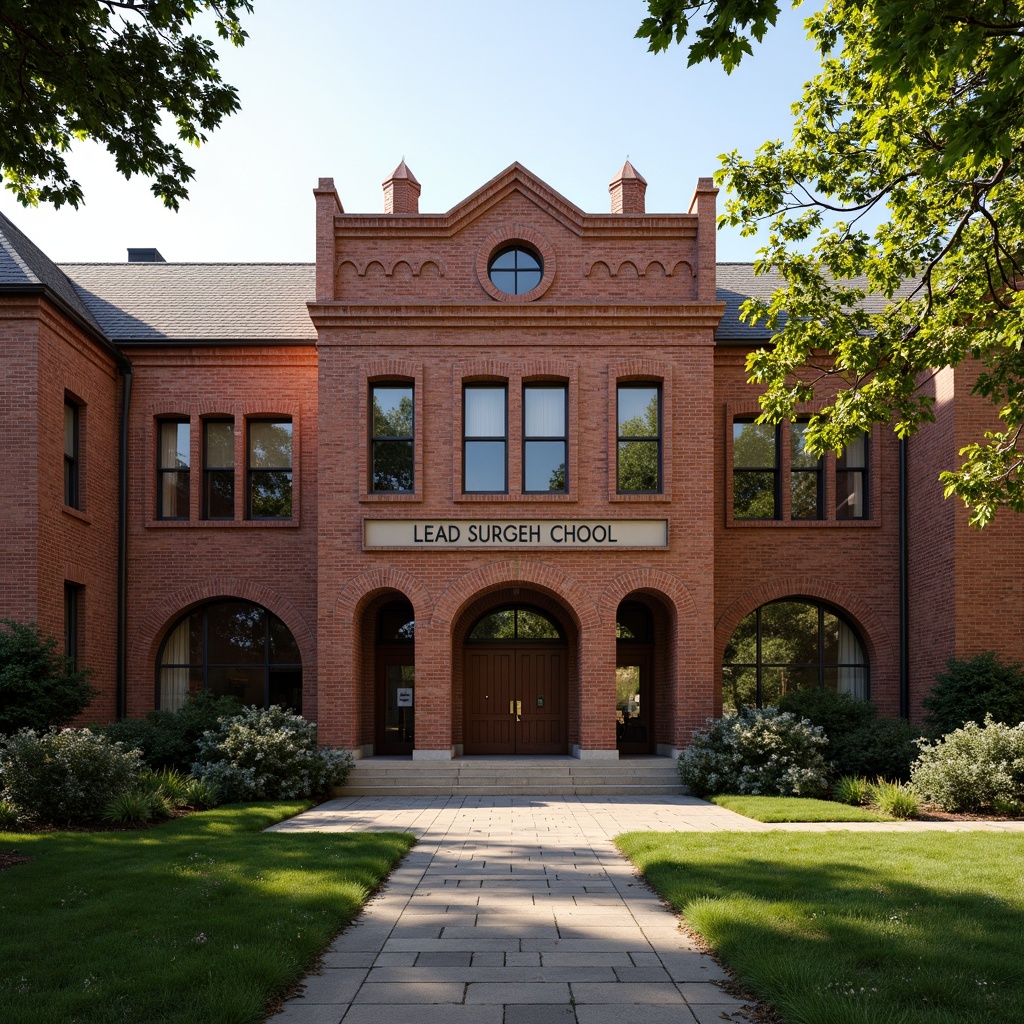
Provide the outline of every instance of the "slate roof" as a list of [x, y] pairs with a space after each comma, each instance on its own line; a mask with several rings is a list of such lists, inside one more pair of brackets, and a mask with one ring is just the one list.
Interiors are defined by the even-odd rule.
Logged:
[[314, 344], [317, 336], [305, 304], [315, 296], [315, 264], [273, 263], [63, 263], [61, 269], [74, 280], [79, 298], [86, 305], [109, 338], [118, 343], [169, 341], [273, 341]]

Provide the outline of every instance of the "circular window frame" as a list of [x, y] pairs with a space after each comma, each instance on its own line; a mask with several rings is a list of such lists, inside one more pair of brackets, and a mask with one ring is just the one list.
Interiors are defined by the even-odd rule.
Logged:
[[[554, 280], [556, 268], [555, 252], [546, 238], [531, 228], [520, 225], [511, 225], [493, 232], [484, 242], [476, 256], [476, 272], [479, 283], [485, 292], [496, 301], [508, 303], [523, 303], [535, 301], [547, 292]], [[502, 291], [490, 281], [490, 266], [493, 259], [504, 250], [517, 247], [532, 251], [541, 263], [542, 273], [540, 282], [532, 290], [519, 294], [512, 294]]]

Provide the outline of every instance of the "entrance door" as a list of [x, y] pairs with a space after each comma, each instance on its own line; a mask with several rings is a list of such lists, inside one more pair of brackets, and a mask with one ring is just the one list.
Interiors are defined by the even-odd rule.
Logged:
[[644, 754], [653, 752], [652, 722], [650, 692], [650, 653], [635, 646], [619, 644], [616, 672], [616, 723], [617, 747], [621, 754]]
[[376, 752], [385, 755], [408, 754], [412, 752], [414, 743], [414, 667], [411, 649], [394, 654], [378, 652], [377, 661], [377, 725]]
[[464, 750], [466, 754], [558, 754], [566, 752], [566, 653], [564, 648], [545, 644], [525, 645], [494, 645], [488, 644], [466, 647], [464, 686]]

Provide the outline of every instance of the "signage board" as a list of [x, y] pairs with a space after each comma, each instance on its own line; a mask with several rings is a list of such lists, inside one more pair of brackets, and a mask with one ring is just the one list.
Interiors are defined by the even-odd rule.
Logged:
[[480, 548], [496, 550], [511, 548], [545, 548], [549, 549], [582, 548], [606, 550], [619, 550], [631, 548], [666, 548], [668, 544], [668, 522], [663, 519], [578, 520], [574, 519], [468, 519], [448, 520], [412, 519], [365, 519], [364, 524], [364, 548], [402, 548], [425, 549]]

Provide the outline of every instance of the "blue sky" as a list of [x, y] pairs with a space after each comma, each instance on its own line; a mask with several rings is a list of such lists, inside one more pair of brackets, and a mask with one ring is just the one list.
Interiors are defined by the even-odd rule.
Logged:
[[[334, 177], [346, 212], [380, 212], [383, 182], [403, 156], [422, 185], [421, 212], [445, 212], [516, 159], [577, 205], [592, 213], [609, 210], [608, 183], [627, 156], [648, 181], [647, 209], [652, 212], [686, 211], [697, 177], [712, 174], [728, 149], [751, 155], [760, 142], [791, 133], [790, 106], [817, 65], [801, 25], [806, 12], [793, 14], [729, 77], [717, 65], [687, 68], [685, 48], [654, 56], [634, 34], [647, 9], [642, 0], [518, 0], [513, 5], [464, 0], [256, 0], [245, 48], [223, 50], [222, 76], [239, 89], [242, 108], [190, 156], [197, 172], [189, 200], [177, 214], [165, 210], [143, 180], [123, 181], [102, 149], [86, 144], [73, 151], [71, 165], [86, 191], [86, 204], [80, 211], [24, 210], [9, 193], [0, 194], [0, 208], [57, 261], [123, 261], [128, 246], [154, 246], [173, 261], [313, 261], [313, 189], [319, 177]], [[719, 260], [751, 260], [757, 243], [725, 230], [718, 235]]]

